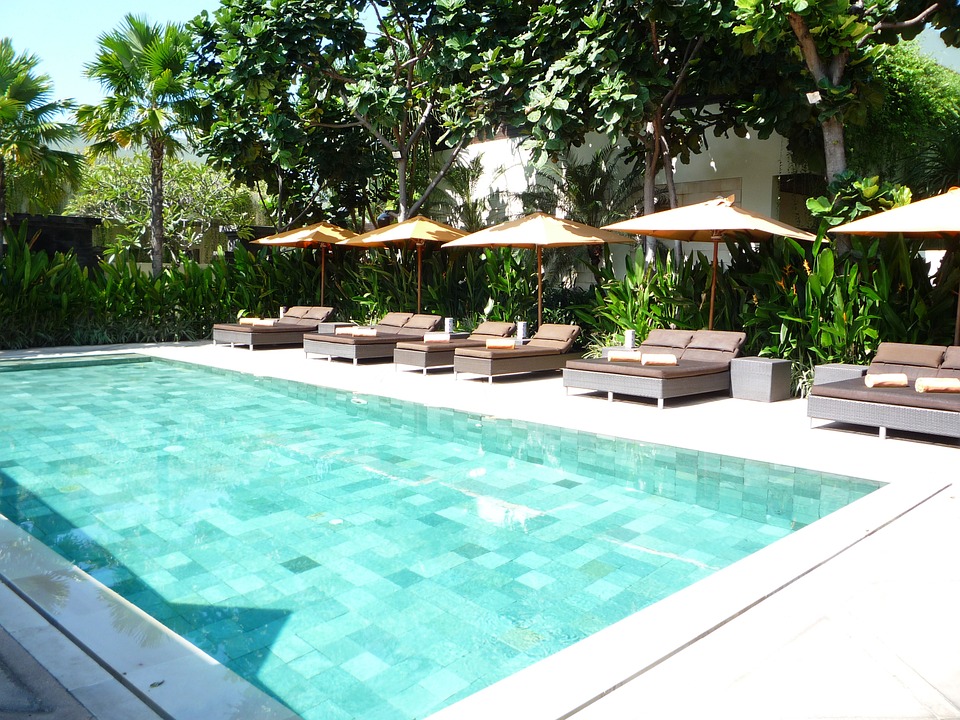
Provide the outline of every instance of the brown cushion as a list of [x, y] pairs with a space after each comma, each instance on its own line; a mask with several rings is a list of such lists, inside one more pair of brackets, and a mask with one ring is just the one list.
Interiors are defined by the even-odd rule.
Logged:
[[378, 325], [397, 327], [397, 328], [402, 327], [413, 317], [413, 313], [391, 312], [379, 321]]
[[960, 346], [948, 346], [940, 364], [940, 368], [944, 370], [960, 370]]
[[318, 322], [316, 323], [322, 322], [329, 318], [333, 312], [333, 308], [324, 306], [309, 307], [303, 317]]
[[694, 377], [729, 372], [729, 364], [725, 362], [686, 362], [673, 366], [662, 366], [642, 365], [638, 363], [611, 363], [601, 359], [568, 360], [566, 367], [573, 369], [652, 378], [664, 379]]
[[288, 317], [299, 318], [306, 317], [306, 314], [311, 308], [307, 306], [295, 306], [288, 308], [284, 314], [284, 317]]
[[684, 348], [688, 345], [694, 334], [692, 331], [685, 330], [665, 329], [652, 329], [642, 344], [662, 348]]
[[871, 364], [876, 363], [887, 365], [906, 365], [933, 368], [939, 367], [947, 348], [943, 346], [885, 342], [879, 345], [877, 352]]
[[912, 385], [905, 388], [866, 388], [861, 377], [811, 386], [810, 395], [884, 404], [960, 412], [960, 394], [946, 393], [918, 393]]
[[733, 353], [738, 353], [747, 336], [742, 332], [700, 330], [695, 332], [687, 348], [691, 349], [712, 350]]
[[433, 329], [442, 325], [443, 321], [442, 317], [438, 315], [422, 314], [415, 314], [405, 322], [403, 326], [404, 330], [417, 330], [428, 331]]
[[487, 359], [515, 358], [529, 356], [531, 357], [562, 354], [561, 349], [549, 346], [535, 346], [528, 344], [511, 349], [488, 349], [483, 346], [460, 348], [455, 351], [455, 356], [464, 356]]
[[579, 326], [573, 325], [551, 324], [543, 324], [530, 340], [527, 346], [546, 348], [553, 348], [564, 353], [572, 347], [574, 341], [580, 332]]
[[514, 332], [517, 326], [512, 322], [488, 321], [483, 321], [471, 332], [471, 337], [477, 336], [484, 337], [510, 337]]

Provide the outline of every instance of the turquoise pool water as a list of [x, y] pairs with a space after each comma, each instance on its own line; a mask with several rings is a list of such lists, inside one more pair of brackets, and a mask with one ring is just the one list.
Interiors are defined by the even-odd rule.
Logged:
[[139, 361], [47, 364], [43, 369], [0, 373], [0, 512], [207, 652], [308, 718], [420, 718], [633, 613], [877, 488], [875, 484], [801, 470], [503, 420], [171, 363]]

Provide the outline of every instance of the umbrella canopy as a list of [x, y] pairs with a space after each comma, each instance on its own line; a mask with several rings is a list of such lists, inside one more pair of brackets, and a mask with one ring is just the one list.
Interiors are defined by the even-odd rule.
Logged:
[[[356, 236], [355, 232], [322, 221], [309, 226], [289, 230], [270, 236], [254, 240], [252, 244], [274, 247], [288, 247], [305, 248], [335, 244]], [[325, 263], [326, 251], [321, 253], [321, 283], [320, 302], [323, 306], [325, 286]]]
[[445, 244], [443, 248], [504, 246], [536, 250], [537, 262], [538, 296], [538, 325], [542, 325], [542, 251], [544, 247], [563, 247], [596, 244], [632, 242], [629, 238], [574, 221], [538, 212], [485, 229]]
[[376, 229], [346, 240], [338, 244], [356, 247], [381, 248], [389, 245], [414, 243], [417, 249], [417, 313], [421, 308], [422, 249], [427, 242], [444, 243], [462, 237], [465, 233], [450, 226], [422, 216], [416, 216], [401, 222]]
[[[897, 233], [912, 237], [940, 239], [960, 236], [960, 188], [953, 188], [939, 195], [888, 210], [838, 226], [830, 230], [830, 233], [878, 236]], [[960, 345], [960, 299], [958, 299], [954, 344]]]
[[709, 319], [708, 328], [713, 329], [713, 320], [719, 243], [745, 236], [752, 241], [766, 240], [774, 236], [784, 236], [813, 242], [817, 238], [812, 234], [770, 218], [734, 206], [734, 196], [725, 198], [719, 198], [696, 204], [662, 211], [605, 226], [606, 229], [684, 241], [713, 242], [713, 255]]

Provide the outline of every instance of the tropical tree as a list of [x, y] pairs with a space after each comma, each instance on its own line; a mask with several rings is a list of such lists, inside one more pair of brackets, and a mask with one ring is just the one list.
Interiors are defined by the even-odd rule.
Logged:
[[133, 15], [127, 15], [119, 28], [100, 36], [97, 57], [85, 67], [87, 76], [100, 82], [107, 95], [99, 105], [84, 105], [77, 110], [77, 119], [84, 135], [93, 142], [89, 149], [93, 155], [114, 154], [121, 148], [146, 147], [151, 161], [151, 192], [150, 233], [152, 270], [155, 277], [163, 272], [163, 164], [165, 156], [173, 156], [184, 149], [184, 134], [194, 127], [197, 120], [197, 106], [187, 70], [192, 43], [191, 35], [179, 25], [171, 23], [162, 26]]
[[[166, 205], [164, 216], [164, 236], [170, 249], [177, 254], [193, 249], [210, 230], [222, 225], [244, 228], [252, 223], [254, 214], [251, 190], [238, 187], [223, 173], [196, 161], [171, 158], [164, 165], [164, 194]], [[150, 243], [148, 230], [151, 212], [151, 162], [147, 153], [139, 153], [133, 157], [110, 157], [101, 159], [90, 168], [67, 207], [68, 212], [102, 217], [106, 228], [119, 228], [114, 242], [109, 253], [114, 256], [129, 248], [138, 254], [145, 249], [149, 254]]]
[[[417, 212], [455, 162], [464, 145], [495, 124], [492, 109], [498, 103], [489, 90], [500, 86], [472, 64], [472, 54], [461, 51], [461, 44], [493, 41], [489, 31], [479, 36], [451, 35], [431, 0], [408, 2], [361, 0], [282, 0], [266, 4], [259, 0], [225, 0], [213, 15], [202, 14], [190, 25], [198, 39], [196, 73], [204, 94], [209, 98], [211, 123], [201, 143], [205, 153], [233, 169], [246, 184], [264, 180], [274, 193], [294, 194], [299, 206], [283, 212], [279, 224], [290, 223], [311, 204], [333, 197], [342, 204], [351, 194], [335, 188], [347, 186], [360, 202], [392, 204], [401, 220]], [[437, 169], [425, 176], [427, 158], [436, 151], [447, 151]], [[368, 217], [377, 215], [367, 204]]]
[[[745, 51], [770, 55], [776, 58], [781, 73], [792, 78], [793, 92], [774, 98], [759, 94], [742, 109], [754, 118], [766, 118], [766, 127], [776, 127], [783, 122], [795, 124], [799, 116], [806, 114], [819, 126], [822, 137], [825, 177], [829, 183], [848, 169], [845, 122], [861, 120], [870, 101], [880, 99], [870, 83], [873, 64], [887, 44], [914, 37], [929, 24], [941, 29], [941, 37], [948, 45], [960, 43], [960, 6], [953, 0], [740, 0], [736, 0], [736, 21], [734, 32], [748, 40]], [[801, 109], [805, 101], [809, 107], [805, 114]]]
[[[0, 39], [0, 234], [7, 226], [8, 201], [14, 194], [25, 201], [29, 210], [48, 210], [62, 202], [70, 188], [78, 182], [82, 174], [82, 157], [59, 146], [76, 138], [76, 127], [60, 119], [70, 106], [68, 101], [52, 100], [52, 85], [48, 76], [36, 72], [40, 60], [34, 55], [16, 53], [9, 38]], [[0, 242], [0, 258], [4, 243]]]

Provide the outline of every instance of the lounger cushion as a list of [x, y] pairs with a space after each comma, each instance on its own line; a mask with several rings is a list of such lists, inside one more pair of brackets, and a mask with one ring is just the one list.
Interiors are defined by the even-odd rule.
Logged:
[[483, 321], [475, 328], [471, 334], [471, 338], [477, 335], [477, 339], [482, 339], [488, 337], [510, 337], [514, 332], [517, 326], [512, 322], [488, 321]]
[[495, 359], [508, 358], [531, 357], [564, 354], [560, 348], [547, 346], [533, 346], [529, 344], [524, 346], [516, 347], [512, 349], [487, 349], [483, 346], [460, 348], [456, 350], [456, 355], [495, 360]]
[[396, 334], [382, 334], [378, 328], [376, 336], [361, 336], [308, 333], [304, 336], [305, 339], [321, 341], [344, 345], [395, 345], [402, 338]]
[[394, 327], [398, 328], [402, 327], [413, 317], [413, 313], [390, 312], [376, 324], [388, 327]]
[[425, 332], [433, 329], [439, 326], [442, 322], [442, 317], [437, 315], [423, 314], [415, 314], [404, 323], [403, 329], [419, 329]]
[[570, 349], [580, 332], [579, 326], [558, 324], [543, 324], [530, 340], [526, 347], [552, 348], [562, 353]]
[[960, 412], [960, 394], [944, 393], [917, 393], [912, 384], [905, 388], [867, 388], [861, 377], [811, 386], [810, 395], [866, 402], [873, 402], [893, 405], [943, 410]]
[[885, 342], [880, 344], [876, 354], [868, 369], [871, 374], [892, 373], [906, 373], [911, 384], [921, 375], [932, 375], [939, 366], [947, 348], [943, 346]]
[[325, 321], [333, 314], [333, 307], [317, 306], [308, 308], [306, 313], [302, 316], [306, 319], [310, 319], [318, 323]]
[[638, 363], [610, 363], [602, 359], [569, 360], [565, 367], [573, 369], [653, 378], [666, 379], [692, 377], [729, 372], [729, 362], [708, 362], [686, 361], [675, 366], [660, 366], [642, 365]]
[[738, 355], [746, 336], [741, 332], [717, 331], [701, 331], [696, 332], [687, 347], [683, 350], [681, 358], [685, 360], [707, 362], [728, 362]]
[[468, 338], [455, 338], [447, 342], [439, 343], [429, 343], [412, 339], [402, 340], [395, 346], [399, 349], [415, 351], [427, 353], [439, 353], [444, 352], [451, 353], [458, 348], [471, 347], [482, 347], [484, 342], [483, 338], [479, 340]]
[[960, 378], [960, 346], [949, 346], [946, 351], [937, 374], [938, 377], [956, 377]]
[[694, 335], [692, 331], [685, 330], [665, 329], [652, 329], [642, 344], [647, 345], [668, 348], [674, 348], [683, 349], [689, 344]]

